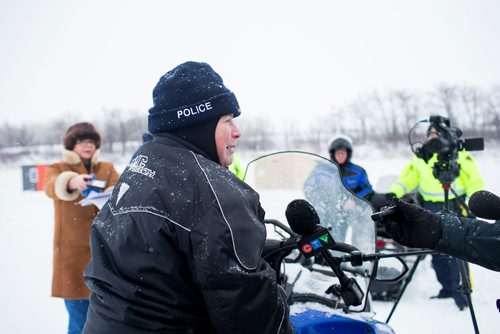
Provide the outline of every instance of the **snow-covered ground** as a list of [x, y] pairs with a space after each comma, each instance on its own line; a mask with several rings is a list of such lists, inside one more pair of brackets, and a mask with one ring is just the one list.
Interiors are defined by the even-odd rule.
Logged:
[[[22, 176], [20, 167], [4, 167], [0, 172], [2, 183], [0, 221], [0, 261], [2, 268], [0, 279], [1, 294], [0, 301], [0, 333], [62, 333], [66, 332], [67, 316], [63, 301], [50, 297], [52, 259], [53, 209], [51, 200], [41, 192], [22, 192]], [[474, 333], [468, 309], [460, 312], [451, 299], [443, 300], [429, 299], [440, 289], [431, 266], [429, 256], [420, 265], [413, 279], [390, 322], [396, 333]], [[472, 297], [475, 311], [481, 333], [498, 333], [500, 329], [500, 314], [496, 309], [495, 302], [500, 296], [500, 274], [471, 264], [471, 270], [474, 282], [474, 290]], [[398, 174], [404, 163], [411, 157], [410, 153], [396, 156], [389, 154], [389, 149], [383, 152], [367, 147], [360, 148], [355, 152], [354, 161], [366, 168], [373, 184], [382, 176], [390, 174]], [[475, 154], [488, 189], [500, 195], [500, 180], [497, 169], [500, 164], [500, 154], [492, 155], [488, 151]], [[374, 307], [379, 320], [385, 320], [393, 303], [376, 302]]]

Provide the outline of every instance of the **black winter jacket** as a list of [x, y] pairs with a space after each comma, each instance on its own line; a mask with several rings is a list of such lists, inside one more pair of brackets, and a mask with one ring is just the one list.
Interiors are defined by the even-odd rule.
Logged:
[[170, 135], [162, 135], [143, 145], [134, 160], [127, 165], [108, 202], [99, 213], [93, 223], [90, 240], [92, 255], [85, 273], [85, 280], [91, 292], [89, 309], [84, 333], [284, 333], [290, 332], [285, 292], [276, 282], [276, 274], [261, 257], [266, 235], [265, 227], [262, 222], [264, 215], [256, 192], [226, 169], [205, 157], [202, 152], [188, 143]]
[[442, 252], [496, 271], [500, 271], [500, 220], [492, 224], [484, 221], [474, 219], [459, 217], [449, 213], [445, 213], [441, 220], [443, 224], [443, 236], [434, 249]]

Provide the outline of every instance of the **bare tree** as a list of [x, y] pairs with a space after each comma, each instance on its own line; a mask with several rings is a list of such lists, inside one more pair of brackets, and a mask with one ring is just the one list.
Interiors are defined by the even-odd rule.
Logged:
[[303, 140], [303, 134], [300, 129], [297, 123], [286, 119], [283, 125], [283, 135], [284, 149], [288, 150], [293, 149], [299, 149]]
[[420, 110], [419, 103], [417, 96], [406, 91], [402, 90], [397, 90], [392, 92], [392, 93], [398, 104], [398, 107], [400, 111], [399, 114], [402, 115], [403, 123], [405, 129], [408, 129], [415, 125], [418, 122]]
[[7, 147], [11, 147], [16, 146], [16, 145], [18, 130], [15, 126], [11, 125], [7, 122], [4, 122], [0, 128], [0, 147], [2, 148]]
[[398, 114], [398, 102], [394, 95], [390, 91], [385, 97], [381, 96], [378, 92], [374, 92], [370, 95], [372, 110], [372, 114], [376, 114], [380, 115], [382, 122], [382, 137], [386, 140], [390, 142], [395, 142], [399, 140], [401, 136], [399, 134], [403, 131], [399, 125]]
[[478, 135], [482, 133], [482, 124], [484, 124], [484, 117], [486, 116], [484, 112], [485, 108], [486, 100], [485, 95], [479, 88], [475, 87], [468, 86], [464, 86], [459, 89], [460, 99], [462, 103], [464, 112], [461, 114], [463, 118], [461, 125], [468, 133], [474, 135]]
[[255, 151], [264, 150], [268, 150], [273, 148], [276, 146], [274, 144], [276, 140], [276, 131], [270, 127], [270, 124], [267, 119], [259, 116], [251, 118], [247, 118], [243, 121], [238, 121], [238, 125], [244, 135], [244, 136], [239, 142], [239, 146], [243, 149], [251, 150]]
[[[433, 96], [437, 102], [437, 110], [443, 109], [450, 120], [451, 124], [457, 124], [458, 117], [457, 116], [457, 110], [456, 106], [458, 98], [457, 86], [441, 83], [436, 86]], [[438, 113], [442, 114], [439, 110]]]
[[[301, 148], [310, 150], [320, 154], [324, 152], [330, 139], [335, 135], [342, 132], [338, 130], [344, 128], [343, 123], [344, 117], [332, 116], [332, 114], [326, 115], [312, 118], [309, 122], [309, 128], [302, 131], [303, 135], [302, 144]], [[333, 113], [333, 115], [337, 115], [337, 113]]]
[[105, 110], [104, 115], [103, 134], [105, 139], [104, 142], [107, 151], [113, 153], [114, 149], [114, 144], [116, 143], [120, 144], [122, 156], [127, 153], [127, 142], [131, 140], [140, 141], [141, 135], [144, 131], [145, 128], [139, 118], [132, 112], [127, 112], [119, 108], [115, 108], [110, 110]]
[[[350, 132], [349, 130], [350, 137], [357, 137], [358, 143], [364, 143], [368, 140], [370, 129], [369, 129], [372, 125], [370, 121], [370, 114], [369, 103], [366, 102], [366, 97], [360, 96], [358, 99], [348, 105], [345, 109], [345, 113], [352, 116], [354, 124], [352, 126]], [[357, 133], [357, 136], [353, 135]]]
[[490, 93], [487, 98], [485, 109], [485, 114], [488, 116], [484, 118], [485, 124], [484, 128], [488, 128], [487, 125], [491, 124], [492, 130], [492, 137], [496, 139], [500, 139], [500, 85], [492, 88]]
[[[487, 90], [472, 86], [462, 86], [446, 84], [439, 84], [430, 91], [421, 93], [399, 90], [388, 91], [383, 94], [376, 92], [361, 94], [344, 106], [333, 107], [323, 116], [307, 117], [309, 123], [286, 120], [284, 122], [270, 123], [268, 118], [258, 117], [238, 119], [237, 123], [244, 135], [239, 142], [240, 148], [252, 151], [267, 151], [277, 149], [303, 149], [322, 154], [330, 138], [336, 134], [342, 133], [350, 136], [357, 142], [363, 143], [369, 141], [374, 143], [391, 142], [405, 142], [410, 128], [417, 123], [420, 117], [437, 114], [449, 117], [452, 126], [460, 127], [470, 135], [500, 140], [500, 86], [494, 86]], [[64, 133], [69, 126], [75, 122], [88, 121], [77, 114], [67, 113], [64, 117], [39, 124], [33, 122], [17, 125], [6, 123], [0, 124], [0, 161], [12, 161], [37, 151], [41, 154], [59, 151]], [[136, 112], [116, 108], [105, 111], [99, 120], [92, 121], [103, 136], [103, 150], [109, 152], [117, 148], [122, 154], [131, 153], [141, 141], [141, 136], [147, 130], [146, 117]], [[50, 145], [39, 149], [38, 145]]]

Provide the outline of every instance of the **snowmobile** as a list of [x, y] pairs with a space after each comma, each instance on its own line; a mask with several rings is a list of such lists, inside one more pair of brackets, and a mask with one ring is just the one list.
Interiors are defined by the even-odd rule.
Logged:
[[[400, 296], [407, 277], [404, 277], [403, 279], [395, 281], [396, 280], [373, 280], [370, 291], [373, 300], [391, 302], [396, 301]], [[408, 251], [408, 248], [395, 242], [385, 230], [385, 228], [378, 223], [376, 226], [376, 252], [387, 253], [403, 253]], [[414, 259], [409, 259], [405, 257], [403, 260], [406, 266], [410, 266], [414, 263]]]
[[276, 271], [278, 281], [287, 293], [291, 312], [290, 318], [296, 333], [395, 333], [387, 323], [376, 320], [370, 296], [370, 287], [375, 281], [396, 282], [405, 278], [408, 268], [398, 253], [385, 254], [376, 252], [376, 227], [372, 219], [373, 209], [368, 202], [347, 190], [342, 183], [337, 166], [329, 160], [311, 153], [296, 151], [287, 151], [269, 154], [253, 160], [247, 165], [244, 180], [260, 194], [261, 203], [266, 212], [266, 223], [268, 238], [262, 256]]

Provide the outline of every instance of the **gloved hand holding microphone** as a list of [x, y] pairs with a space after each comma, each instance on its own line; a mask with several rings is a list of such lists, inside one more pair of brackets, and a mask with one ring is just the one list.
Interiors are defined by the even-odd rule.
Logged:
[[477, 264], [492, 270], [500, 271], [500, 221], [500, 197], [487, 191], [478, 191], [469, 198], [469, 208], [474, 215], [485, 219], [496, 220], [496, 222], [491, 223], [478, 219], [459, 217], [447, 211], [437, 214], [412, 204], [407, 203], [398, 199], [394, 199], [392, 207], [372, 215], [372, 219], [383, 224], [386, 230], [396, 242], [406, 246], [417, 248], [429, 248], [454, 257]]
[[386, 230], [396, 242], [402, 245], [415, 248], [428, 248], [433, 249], [442, 237], [443, 231], [442, 219], [441, 215], [432, 212], [415, 205], [403, 201], [398, 199], [393, 199], [393, 206], [376, 214], [372, 215], [373, 220], [382, 222]]

